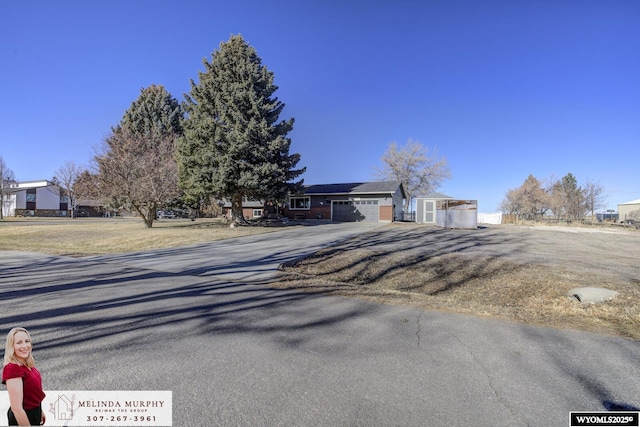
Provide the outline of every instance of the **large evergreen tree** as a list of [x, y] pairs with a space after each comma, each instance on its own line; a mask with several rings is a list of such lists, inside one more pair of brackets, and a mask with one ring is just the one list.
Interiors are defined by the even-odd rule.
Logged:
[[125, 113], [118, 127], [124, 129], [131, 134], [138, 137], [147, 136], [172, 136], [179, 137], [182, 133], [183, 110], [179, 102], [161, 85], [152, 85], [142, 89], [139, 97], [132, 103], [130, 108]]
[[174, 201], [179, 195], [177, 167], [175, 155], [177, 138], [182, 134], [181, 122], [183, 114], [180, 104], [160, 85], [153, 85], [142, 90], [139, 97], [125, 113], [121, 121], [106, 139], [103, 151], [94, 158], [99, 171], [96, 176], [96, 185], [100, 196], [108, 202], [116, 202], [136, 211], [144, 221], [147, 227], [152, 227], [157, 209]]
[[288, 193], [297, 191], [302, 186], [302, 180], [294, 181], [306, 168], [294, 169], [301, 158], [298, 154], [289, 154], [291, 140], [286, 136], [293, 128], [294, 118], [278, 121], [284, 106], [274, 95], [278, 87], [274, 83], [274, 74], [263, 65], [254, 48], [248, 45], [240, 34], [221, 44], [218, 50], [213, 53], [211, 63], [204, 59], [205, 72], [198, 72], [199, 82], [191, 81], [191, 91], [186, 96], [185, 108], [188, 116], [184, 123], [184, 136], [179, 141], [178, 158], [180, 184], [187, 196], [196, 201], [213, 197], [230, 199], [232, 203], [232, 213], [236, 221], [243, 221], [242, 210], [242, 201], [246, 199], [269, 201], [283, 201]]

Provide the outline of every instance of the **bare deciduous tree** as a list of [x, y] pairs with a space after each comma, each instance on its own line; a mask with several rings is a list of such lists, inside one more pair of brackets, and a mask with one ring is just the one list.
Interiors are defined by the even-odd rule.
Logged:
[[500, 206], [500, 210], [507, 214], [520, 214], [523, 210], [521, 194], [520, 188], [517, 188], [508, 190]]
[[4, 213], [6, 198], [10, 194], [9, 190], [11, 182], [15, 182], [15, 177], [14, 173], [7, 165], [4, 160], [2, 156], [0, 156], [0, 219], [4, 219]]
[[92, 174], [89, 170], [83, 170], [77, 178], [75, 182], [74, 186], [78, 195], [82, 198], [95, 199], [100, 199], [99, 183], [96, 174]]
[[449, 179], [451, 174], [445, 157], [439, 157], [435, 149], [430, 152], [428, 147], [423, 146], [419, 141], [408, 140], [407, 144], [400, 148], [396, 142], [391, 142], [387, 150], [382, 157], [383, 168], [375, 168], [375, 174], [379, 179], [387, 181], [402, 181], [407, 197], [404, 203], [404, 211], [409, 212], [411, 201], [414, 197], [427, 194], [436, 190], [444, 180]]
[[598, 184], [589, 180], [584, 187], [579, 186], [576, 177], [569, 173], [561, 179], [550, 177], [542, 183], [532, 175], [526, 179], [522, 186], [508, 191], [501, 205], [501, 209], [505, 212], [518, 214], [529, 220], [539, 220], [551, 212], [555, 218], [569, 221], [582, 220], [589, 211], [593, 215], [595, 210], [604, 206], [604, 189]]
[[591, 213], [591, 217], [595, 219], [595, 211], [602, 208], [606, 207], [606, 198], [604, 190], [602, 186], [598, 183], [590, 179], [588, 179], [583, 188], [584, 195], [586, 203], [586, 209]]
[[71, 161], [68, 161], [56, 171], [53, 181], [55, 183], [59, 186], [68, 199], [68, 205], [71, 212], [71, 218], [75, 218], [76, 210], [80, 194], [79, 192], [80, 188], [76, 187], [76, 183], [81, 175], [86, 169], [79, 165]]
[[104, 142], [101, 152], [94, 157], [97, 171], [94, 177], [86, 177], [88, 182], [94, 181], [97, 195], [108, 206], [120, 207], [137, 212], [144, 222], [147, 228], [151, 228], [155, 219], [157, 209], [173, 202], [180, 194], [177, 185], [176, 140], [182, 133], [181, 121], [182, 117], [182, 110], [178, 101], [161, 85], [152, 85], [141, 90], [141, 94], [124, 114], [123, 118]]
[[142, 135], [135, 135], [121, 128], [114, 131], [112, 135], [105, 141], [103, 152], [94, 158], [98, 168], [97, 183], [101, 197], [117, 202], [121, 205], [129, 207], [136, 211], [142, 218], [147, 228], [151, 228], [158, 208], [171, 202], [180, 195], [178, 184], [177, 165], [175, 159], [175, 137], [170, 134], [147, 133]]
[[635, 222], [636, 226], [636, 228], [639, 226], [640, 222], [640, 209], [635, 210], [627, 214], [626, 219], [627, 220], [632, 220]]
[[549, 210], [549, 197], [547, 192], [542, 186], [541, 182], [531, 174], [520, 187], [508, 191], [501, 205], [502, 210], [508, 213], [521, 215], [524, 219], [533, 220], [539, 219]]

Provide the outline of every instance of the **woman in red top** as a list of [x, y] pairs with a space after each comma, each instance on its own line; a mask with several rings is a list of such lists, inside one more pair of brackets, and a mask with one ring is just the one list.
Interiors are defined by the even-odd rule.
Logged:
[[35, 362], [31, 353], [32, 347], [31, 337], [26, 329], [17, 327], [11, 330], [7, 336], [4, 358], [4, 366], [2, 372], [2, 383], [7, 385], [10, 403], [10, 408], [7, 414], [10, 426], [15, 425], [21, 426], [44, 425], [46, 415], [42, 412], [41, 403], [45, 396], [42, 386], [42, 378], [35, 366]]

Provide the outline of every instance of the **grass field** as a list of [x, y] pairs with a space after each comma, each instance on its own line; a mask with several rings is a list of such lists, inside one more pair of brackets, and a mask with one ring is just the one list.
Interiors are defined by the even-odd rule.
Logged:
[[177, 220], [166, 220], [156, 221], [151, 229], [146, 228], [141, 220], [136, 218], [112, 218], [44, 219], [30, 218], [26, 219], [6, 219], [0, 222], [0, 250], [21, 250], [55, 255], [80, 256], [133, 252], [159, 248], [172, 247], [275, 231], [278, 227], [242, 227], [230, 228], [228, 224], [222, 224], [219, 219]]

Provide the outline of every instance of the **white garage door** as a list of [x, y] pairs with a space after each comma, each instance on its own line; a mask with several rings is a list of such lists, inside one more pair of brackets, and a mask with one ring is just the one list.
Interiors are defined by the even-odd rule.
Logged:
[[362, 201], [332, 201], [332, 220], [339, 222], [379, 222], [379, 205], [377, 200], [364, 200]]

